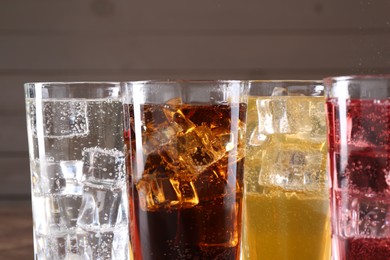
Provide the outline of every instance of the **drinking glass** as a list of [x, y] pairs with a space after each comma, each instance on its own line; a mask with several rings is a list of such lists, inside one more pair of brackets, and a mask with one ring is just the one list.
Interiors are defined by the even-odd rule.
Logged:
[[326, 172], [326, 129], [324, 87], [321, 81], [251, 81], [248, 102], [245, 172], [244, 176], [245, 184], [243, 259], [294, 259], [307, 260], [320, 259], [329, 260], [330, 254], [329, 187]]
[[35, 259], [129, 259], [128, 218], [128, 207], [123, 141], [122, 106], [119, 83], [99, 82], [52, 82], [48, 83], [25, 83], [25, 95], [30, 163]]
[[361, 75], [330, 78], [324, 80], [327, 90], [327, 112], [329, 128], [328, 135], [329, 142], [330, 174], [332, 182], [332, 246], [334, 259], [390, 259], [390, 121], [390, 75]]
[[129, 192], [131, 225], [130, 230], [134, 259], [240, 259], [244, 148], [247, 83], [238, 81], [147, 81], [123, 83], [122, 90], [124, 97], [124, 123], [127, 165], [130, 182]]

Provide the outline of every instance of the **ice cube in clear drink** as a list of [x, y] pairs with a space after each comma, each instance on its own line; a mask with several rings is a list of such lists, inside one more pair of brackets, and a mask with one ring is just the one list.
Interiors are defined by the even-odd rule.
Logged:
[[66, 181], [60, 166], [59, 164], [54, 162], [46, 161], [35, 160], [32, 164], [32, 189], [34, 194], [52, 194], [61, 193], [65, 189], [66, 185]]
[[129, 259], [130, 251], [130, 247], [128, 231], [128, 227], [124, 225], [125, 226], [119, 226], [121, 227], [115, 229], [114, 234], [112, 249], [112, 259], [115, 260]]
[[116, 226], [119, 207], [122, 195], [122, 188], [115, 188], [98, 183], [88, 182], [84, 182], [82, 204], [81, 204], [79, 216], [77, 221], [77, 225], [85, 229], [98, 229], [101, 227], [111, 227]]
[[83, 165], [82, 161], [75, 160], [73, 161], [62, 161], [58, 162], [46, 161], [35, 160], [32, 164], [32, 188], [34, 194], [81, 194], [81, 190], [82, 166]]
[[78, 216], [79, 216], [80, 208], [82, 200], [82, 195], [80, 194], [66, 194], [64, 195], [57, 195], [56, 198], [59, 206], [61, 217], [62, 223], [70, 230], [75, 229], [76, 227]]
[[41, 234], [35, 234], [36, 249], [35, 253], [36, 255], [36, 259], [46, 259], [44, 260], [54, 259], [65, 260], [67, 256], [67, 249], [68, 235], [64, 232], [58, 232], [56, 233], [52, 233], [47, 235]]
[[115, 149], [105, 149], [96, 147], [86, 149], [83, 153], [84, 167], [83, 196], [81, 208], [77, 224], [85, 229], [97, 229], [103, 227], [114, 227], [117, 223], [117, 219], [119, 207], [124, 190], [125, 192], [126, 181], [124, 169], [124, 157], [123, 153]]
[[[50, 138], [67, 138], [77, 136], [83, 136], [89, 134], [88, 126], [89, 124], [87, 114], [87, 101], [74, 100], [70, 99], [68, 100], [46, 100], [41, 103], [42, 111], [37, 111], [38, 105], [36, 104], [29, 107], [35, 110], [36, 119], [42, 118], [43, 132], [43, 136]], [[42, 122], [37, 122], [35, 119], [32, 121], [33, 133], [38, 134], [39, 129], [36, 126]], [[40, 117], [38, 113], [42, 114]], [[31, 113], [35, 113], [32, 110]]]
[[81, 195], [70, 195], [54, 194], [56, 195], [35, 196], [34, 194], [32, 202], [34, 218], [34, 232], [36, 239], [36, 249], [39, 259], [82, 259], [77, 257], [79, 252], [78, 247], [77, 237], [76, 235], [77, 231], [76, 222], [78, 215], [81, 202]]
[[128, 194], [127, 188], [125, 185], [122, 189], [122, 194], [121, 199], [119, 203], [117, 221], [116, 226], [127, 226], [128, 224], [128, 216], [129, 208], [128, 210], [129, 203], [127, 194]]
[[85, 259], [98, 260], [117, 260], [128, 259], [129, 255], [129, 239], [127, 234], [127, 230], [126, 226], [123, 226], [115, 230], [111, 229], [104, 229], [93, 231], [87, 231], [79, 233], [79, 243], [81, 255], [89, 257]]
[[65, 189], [60, 193], [66, 195], [77, 196], [81, 195], [82, 191], [82, 187], [83, 167], [83, 161], [79, 160], [73, 160], [71, 161], [60, 161], [59, 163], [62, 174], [65, 180]]
[[36, 233], [40, 234], [47, 235], [54, 231], [57, 231], [66, 229], [66, 226], [63, 220], [58, 202], [57, 196], [53, 195], [46, 195], [38, 196], [33, 194], [32, 204], [34, 217], [34, 228]]
[[115, 149], [106, 149], [98, 147], [91, 147], [93, 148], [88, 148], [83, 151], [84, 171], [84, 177], [87, 182], [90, 181], [95, 183], [99, 183], [119, 187], [123, 186], [125, 183], [124, 160], [124, 156], [122, 152]]

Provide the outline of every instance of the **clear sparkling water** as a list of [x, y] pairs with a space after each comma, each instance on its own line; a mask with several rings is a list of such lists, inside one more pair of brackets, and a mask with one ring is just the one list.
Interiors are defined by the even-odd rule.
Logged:
[[119, 100], [105, 99], [90, 100], [86, 99], [48, 99], [37, 103], [32, 99], [28, 99], [26, 103], [29, 134], [33, 213], [34, 217], [35, 259], [129, 259], [126, 177], [125, 176], [122, 131], [122, 105]]

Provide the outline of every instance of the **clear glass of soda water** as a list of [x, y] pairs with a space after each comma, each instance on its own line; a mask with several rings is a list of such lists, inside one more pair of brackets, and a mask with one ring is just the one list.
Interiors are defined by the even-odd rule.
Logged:
[[127, 190], [123, 149], [122, 106], [119, 83], [111, 82], [52, 82], [48, 83], [25, 83], [26, 115], [27, 123], [31, 180], [34, 240], [34, 259], [129, 259], [129, 255]]

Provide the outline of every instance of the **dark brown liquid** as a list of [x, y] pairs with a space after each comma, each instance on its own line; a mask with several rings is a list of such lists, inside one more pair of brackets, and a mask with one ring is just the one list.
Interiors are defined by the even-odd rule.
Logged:
[[244, 123], [246, 109], [246, 105], [181, 105], [174, 102], [163, 105], [144, 105], [138, 108], [142, 115], [134, 115], [132, 106], [125, 107], [125, 113], [129, 119], [125, 136], [127, 145], [129, 146], [128, 165], [131, 170], [130, 199], [131, 219], [132, 223], [130, 230], [133, 250], [135, 259], [239, 259], [240, 251], [241, 215], [242, 203]]

